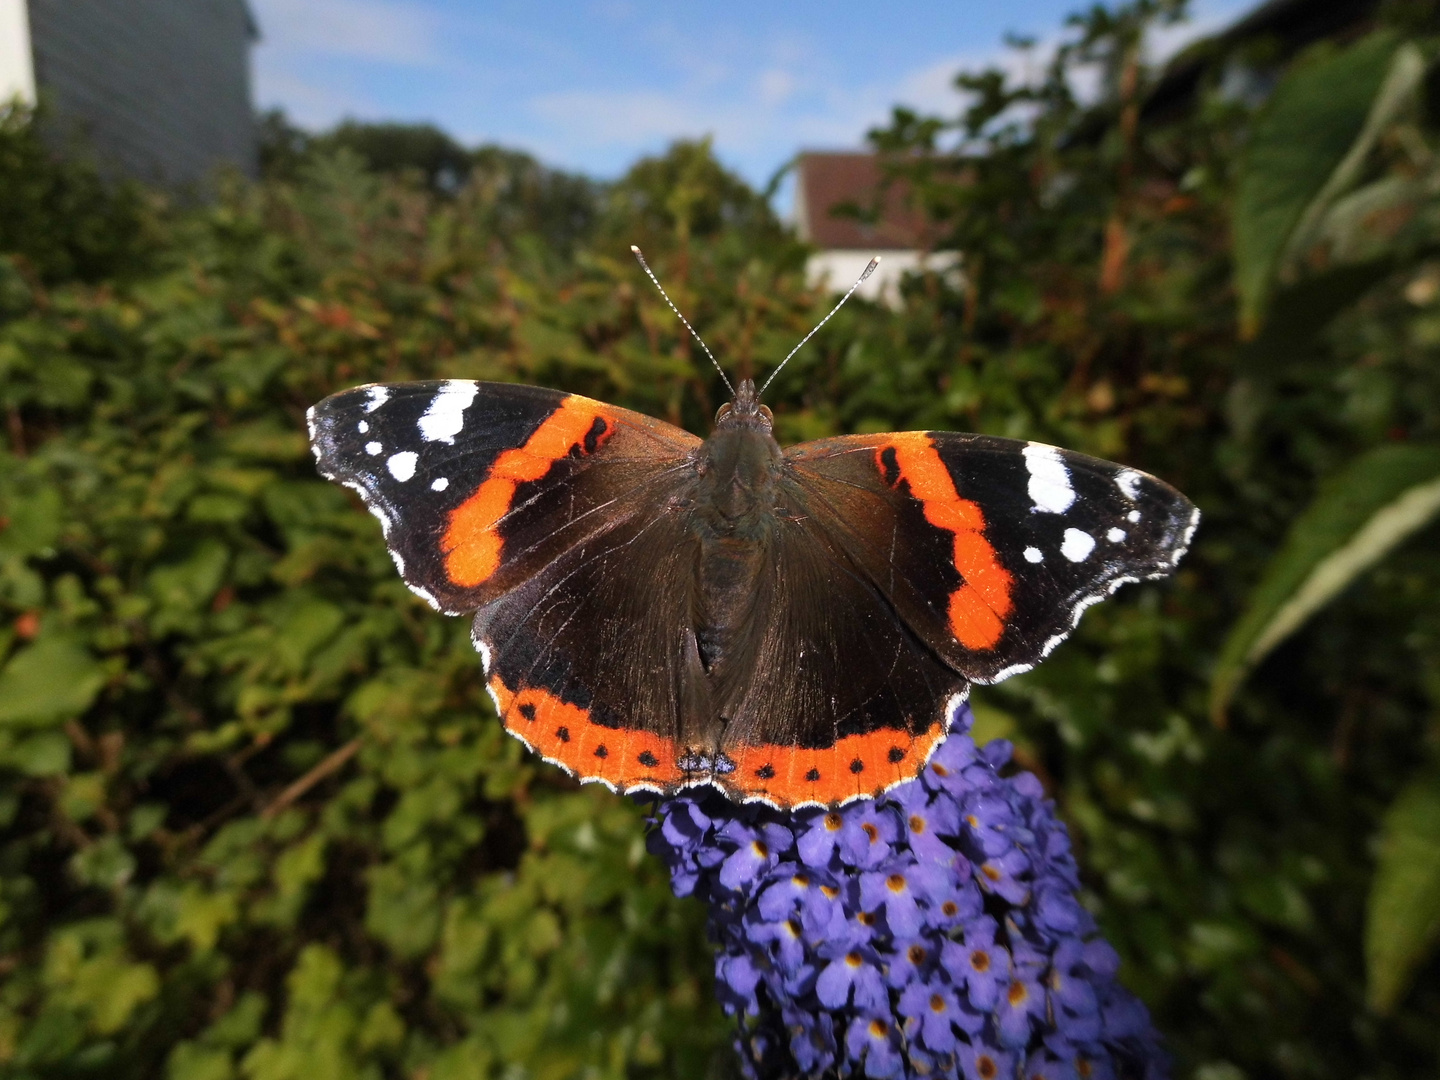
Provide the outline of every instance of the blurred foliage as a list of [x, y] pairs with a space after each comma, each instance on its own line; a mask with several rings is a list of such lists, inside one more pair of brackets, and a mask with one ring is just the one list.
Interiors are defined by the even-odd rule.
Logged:
[[[449, 188], [416, 159], [368, 157], [363, 141], [319, 147], [301, 132], [261, 185], [227, 187], [217, 204], [152, 222], [160, 248], [96, 281], [72, 269], [37, 275], [32, 250], [6, 236], [0, 287], [0, 1071], [20, 1077], [695, 1077], [722, 1068], [727, 1027], [714, 1005], [700, 909], [675, 900], [643, 848], [640, 810], [529, 759], [496, 725], [462, 621], [439, 618], [404, 589], [359, 502], [316, 477], [305, 446], [303, 409], [333, 389], [369, 380], [448, 376], [527, 380], [605, 398], [705, 432], [720, 384], [628, 255], [636, 242], [726, 366], [746, 374], [771, 367], [830, 304], [803, 282], [804, 251], [704, 143], [681, 143], [610, 185], [585, 187], [558, 226], [523, 157], [499, 151]], [[1440, 962], [1426, 957], [1439, 901], [1435, 761], [1440, 735], [1440, 533], [1423, 526], [1293, 629], [1235, 688], [1224, 729], [1209, 723], [1210, 684], [1224, 644], [1304, 512], [1367, 454], [1440, 440], [1440, 267], [1426, 157], [1437, 135], [1425, 79], [1437, 46], [1406, 19], [1346, 47], [1314, 46], [1261, 106], [1225, 93], [1219, 65], [1189, 115], [1162, 126], [1139, 125], [1145, 30], [1178, 7], [1147, 1], [1081, 16], [1039, 79], [1019, 86], [1000, 70], [962, 75], [963, 112], [950, 118], [899, 111], [875, 140], [963, 260], [963, 275], [910, 277], [897, 311], [852, 302], [777, 379], [772, 401], [782, 442], [842, 432], [937, 427], [1040, 439], [1146, 467], [1196, 498], [1207, 518], [1175, 580], [1130, 588], [1087, 614], [1075, 638], [1034, 671], [977, 694], [986, 732], [1013, 736], [1073, 827], [1093, 907], [1189, 1078], [1431, 1075], [1440, 1061]], [[1294, 138], [1275, 113], [1336, 108], [1348, 134], [1294, 175], [1265, 181], [1266, 139]], [[37, 190], [71, 182], [15, 122], [0, 131], [0, 160], [22, 161]], [[1303, 89], [1311, 66], [1376, 57], [1370, 95]], [[1303, 204], [1250, 236], [1257, 189]], [[1077, 72], [1098, 70], [1099, 102], [1076, 100]], [[104, 212], [109, 194], [96, 187], [74, 210]], [[1098, 137], [1073, 137], [1096, 114]]]
[[161, 240], [153, 226], [158, 202], [133, 184], [109, 184], [83, 156], [62, 164], [50, 142], [39, 138], [35, 127], [44, 120], [17, 103], [0, 104], [0, 251], [9, 255], [20, 272], [47, 283], [76, 280], [94, 283], [109, 278], [132, 277], [149, 269]]
[[494, 240], [510, 245], [526, 241], [561, 261], [572, 257], [578, 244], [591, 238], [600, 215], [603, 186], [587, 177], [545, 167], [528, 154], [491, 144], [469, 150], [433, 125], [345, 121], [325, 133], [312, 134], [291, 124], [281, 109], [264, 112], [258, 119], [261, 171], [266, 180], [294, 182], [317, 163], [347, 153], [354, 154], [367, 170], [381, 175], [417, 181], [435, 195], [454, 196], [464, 187], [485, 192], [483, 199], [471, 201], [471, 213], [483, 208], [490, 218], [488, 230]]

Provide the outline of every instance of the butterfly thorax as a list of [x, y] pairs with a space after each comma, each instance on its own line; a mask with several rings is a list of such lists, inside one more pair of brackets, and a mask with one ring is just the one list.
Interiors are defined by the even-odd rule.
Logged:
[[708, 672], [714, 670], [733, 638], [747, 623], [770, 545], [768, 541], [778, 526], [777, 489], [784, 458], [772, 434], [770, 411], [759, 404], [753, 383], [746, 379], [732, 403], [720, 411], [715, 431], [697, 451], [695, 461], [697, 483], [690, 509], [691, 527], [699, 542], [697, 637], [702, 662]]

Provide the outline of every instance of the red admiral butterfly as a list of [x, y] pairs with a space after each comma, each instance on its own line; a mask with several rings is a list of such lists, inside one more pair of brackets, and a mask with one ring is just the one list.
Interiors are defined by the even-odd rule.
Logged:
[[785, 807], [838, 804], [874, 795], [917, 774], [940, 741], [971, 683], [993, 683], [1034, 666], [1070, 633], [1083, 610], [1127, 582], [1170, 574], [1184, 553], [1200, 514], [1182, 494], [1146, 473], [1046, 445], [972, 434], [918, 432], [830, 438], [781, 449], [753, 382], [745, 380], [705, 441], [660, 420], [583, 397], [530, 386], [454, 380], [357, 387], [328, 397], [308, 413], [320, 473], [359, 492], [379, 521], [405, 583], [442, 613], [475, 613], [473, 636], [501, 722], [528, 747], [582, 779], [625, 791], [671, 792], [711, 782], [734, 798]]

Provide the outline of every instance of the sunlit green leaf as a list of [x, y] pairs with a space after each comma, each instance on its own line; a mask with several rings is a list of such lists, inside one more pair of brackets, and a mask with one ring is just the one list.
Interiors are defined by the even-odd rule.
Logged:
[[1440, 937], [1440, 776], [1429, 774], [1411, 781], [1392, 804], [1384, 820], [1374, 880], [1369, 897], [1365, 935], [1368, 1004], [1377, 1012], [1389, 1013], [1407, 990], [1418, 968], [1428, 959]]
[[1286, 74], [1254, 122], [1241, 164], [1234, 213], [1235, 280], [1243, 331], [1250, 337], [1260, 325], [1281, 259], [1305, 213], [1360, 136], [1397, 41], [1386, 34], [1373, 34], [1348, 48], [1338, 49], [1327, 43], [1319, 45]]
[[76, 717], [88, 709], [105, 683], [104, 671], [98, 661], [72, 637], [58, 633], [45, 633], [33, 644], [15, 654], [0, 672], [0, 727], [28, 727], [54, 724]]
[[[1344, 156], [1306, 208], [1280, 258], [1291, 264], [1307, 255], [1307, 249], [1321, 240], [1328, 241], [1330, 260], [1351, 261], [1372, 253], [1353, 249], [1361, 243], [1359, 226], [1379, 213], [1423, 194], [1426, 184], [1416, 184], [1412, 178], [1396, 174], [1388, 175], [1343, 200], [1351, 205], [1341, 208], [1341, 198], [1359, 179], [1367, 159], [1387, 129], [1405, 112], [1418, 107], [1427, 65], [1419, 47], [1407, 42], [1395, 49], [1382, 82], [1372, 99], [1364, 124]], [[1383, 253], [1383, 236], [1380, 243], [1365, 245]]]
[[1440, 449], [1397, 444], [1372, 450], [1330, 481], [1291, 528], [1285, 544], [1270, 561], [1260, 582], [1252, 590], [1245, 613], [1230, 631], [1212, 674], [1210, 705], [1212, 718], [1221, 722], [1231, 698], [1245, 677], [1270, 651], [1391, 550], [1440, 513]]

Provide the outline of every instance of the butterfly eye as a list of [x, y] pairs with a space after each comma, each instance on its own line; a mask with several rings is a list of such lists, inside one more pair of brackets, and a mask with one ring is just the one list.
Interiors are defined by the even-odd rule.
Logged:
[[718, 422], [729, 414], [732, 410], [732, 406], [729, 402], [720, 407], [716, 415], [716, 421]]
[[773, 422], [773, 413], [767, 406], [761, 405], [759, 408], [761, 414], [767, 422]]

